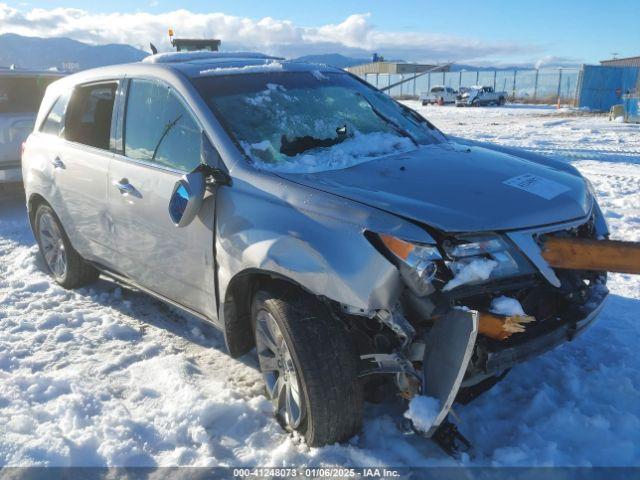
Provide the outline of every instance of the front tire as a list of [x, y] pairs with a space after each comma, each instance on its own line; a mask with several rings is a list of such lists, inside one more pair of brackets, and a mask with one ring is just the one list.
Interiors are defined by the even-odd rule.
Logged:
[[47, 269], [50, 274], [58, 284], [67, 289], [75, 288], [91, 282], [97, 279], [99, 272], [91, 265], [86, 262], [73, 248], [57, 216], [51, 207], [45, 204], [40, 204], [37, 209], [34, 219], [34, 230], [39, 249]]
[[320, 446], [345, 440], [357, 433], [361, 425], [363, 397], [361, 384], [358, 379], [358, 355], [344, 326], [332, 316], [326, 307], [313, 297], [291, 287], [281, 287], [260, 290], [255, 294], [252, 306], [252, 315], [259, 363], [267, 389], [267, 395], [273, 401], [276, 418], [286, 430], [299, 432], [310, 446]]

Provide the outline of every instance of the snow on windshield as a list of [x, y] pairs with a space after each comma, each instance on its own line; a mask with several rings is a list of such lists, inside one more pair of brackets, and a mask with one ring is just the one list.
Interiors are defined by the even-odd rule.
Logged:
[[415, 144], [408, 138], [399, 136], [397, 134], [378, 132], [366, 133], [354, 132], [353, 137], [341, 143], [325, 149], [319, 148], [290, 157], [280, 162], [269, 162], [262, 160], [263, 153], [273, 157], [277, 155], [271, 142], [267, 140], [253, 144], [241, 143], [246, 154], [256, 162], [257, 166], [267, 170], [294, 173], [309, 173], [347, 168], [385, 155], [412, 150], [416, 148]]
[[224, 90], [210, 83], [205, 94], [244, 152], [256, 167], [267, 170], [294, 173], [308, 173], [346, 168], [383, 156], [412, 150], [435, 142], [435, 135], [421, 118], [413, 116], [385, 95], [367, 87], [345, 75], [314, 71], [294, 74], [288, 73], [265, 76], [259, 85], [256, 78], [241, 77], [237, 80], [247, 82], [248, 87], [258, 87], [248, 91], [224, 84]]

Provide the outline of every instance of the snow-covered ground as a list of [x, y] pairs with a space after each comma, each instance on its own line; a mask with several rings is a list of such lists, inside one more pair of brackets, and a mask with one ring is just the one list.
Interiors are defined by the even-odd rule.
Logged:
[[[270, 414], [270, 406], [264, 397], [255, 359], [249, 355], [236, 361], [226, 356], [222, 335], [199, 321], [140, 294], [102, 280], [86, 290], [68, 291], [54, 285], [44, 273], [28, 226], [21, 198], [0, 198], [0, 465], [112, 465], [295, 466], [330, 464], [361, 466], [451, 465], [456, 463], [428, 441], [402, 434], [398, 427], [404, 409], [400, 402], [367, 406], [363, 433], [348, 444], [309, 449], [296, 438], [284, 434]], [[470, 405], [456, 407], [462, 428], [475, 446], [477, 457], [463, 459], [464, 465], [640, 465], [640, 277], [613, 274], [609, 283], [612, 295], [597, 325], [574, 342], [513, 369], [504, 381]], [[539, 107], [518, 107], [463, 109], [421, 106], [409, 101], [446, 133], [561, 155], [592, 179], [615, 238], [640, 241], [640, 126], [608, 122], [605, 118]]]

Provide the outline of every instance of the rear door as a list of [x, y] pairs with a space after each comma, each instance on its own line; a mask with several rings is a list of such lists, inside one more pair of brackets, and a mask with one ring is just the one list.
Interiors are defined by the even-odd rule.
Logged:
[[213, 236], [215, 197], [209, 193], [197, 218], [188, 227], [178, 228], [172, 224], [168, 211], [169, 201], [176, 181], [199, 165], [202, 129], [195, 117], [177, 92], [166, 84], [157, 80], [135, 78], [128, 81], [123, 120], [121, 152], [114, 157], [109, 172], [109, 209], [114, 222], [119, 259], [118, 270], [141, 286], [211, 318], [216, 319], [214, 275]]
[[115, 80], [78, 86], [60, 97], [54, 104], [42, 125], [39, 133], [43, 138], [38, 144], [43, 145], [46, 167], [51, 172], [52, 188], [49, 199], [73, 244], [83, 257], [107, 265], [113, 264], [115, 252], [107, 202], [108, 169], [112, 156], [110, 148], [114, 101], [119, 82]]

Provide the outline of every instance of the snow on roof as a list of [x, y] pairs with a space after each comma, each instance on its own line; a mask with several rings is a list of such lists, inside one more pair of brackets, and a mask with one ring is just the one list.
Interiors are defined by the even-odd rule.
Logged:
[[221, 66], [205, 69], [200, 71], [199, 74], [203, 76], [210, 75], [238, 74], [247, 73], [259, 73], [269, 71], [283, 71], [283, 63], [278, 61], [269, 61], [264, 63], [258, 63], [246, 64], [239, 66], [231, 66], [227, 64]]
[[166, 52], [147, 56], [141, 61], [147, 63], [171, 63], [188, 62], [202, 60], [211, 60], [237, 58], [238, 59], [259, 59], [284, 60], [279, 57], [269, 56], [261, 53], [253, 52], [221, 52], [199, 51], [193, 51], [191, 52]]

